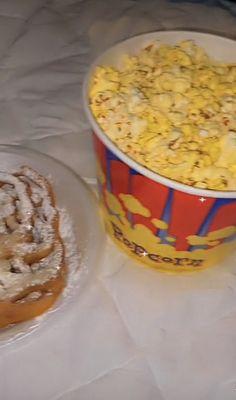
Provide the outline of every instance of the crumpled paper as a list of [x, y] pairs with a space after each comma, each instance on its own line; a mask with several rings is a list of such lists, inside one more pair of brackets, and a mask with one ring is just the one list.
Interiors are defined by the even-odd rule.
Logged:
[[[39, 337], [16, 346], [8, 346], [0, 357], [0, 377], [1, 397], [5, 400], [104, 400], [108, 399], [141, 400], [234, 400], [236, 396], [236, 277], [235, 255], [221, 266], [193, 275], [175, 276], [165, 275], [138, 265], [117, 249], [108, 239], [102, 262], [98, 266], [96, 277], [78, 302], [58, 324], [40, 333]], [[20, 0], [1, 0], [0, 5], [0, 85], [0, 142], [22, 144], [50, 154], [70, 166], [90, 184], [95, 184], [95, 170], [90, 129], [84, 115], [81, 97], [81, 85], [89, 63], [100, 52], [117, 41], [137, 33], [158, 29], [186, 28], [201, 29], [236, 37], [236, 19], [226, 10], [215, 7], [210, 8], [202, 4], [173, 3], [162, 0], [137, 1], [133, 0], [108, 1], [96, 0]]]

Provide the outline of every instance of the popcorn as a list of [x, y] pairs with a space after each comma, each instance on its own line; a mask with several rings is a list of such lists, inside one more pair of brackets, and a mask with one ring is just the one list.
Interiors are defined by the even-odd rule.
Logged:
[[135, 160], [151, 170], [169, 178], [196, 187], [217, 190], [236, 190], [236, 65], [223, 63], [210, 59], [203, 49], [197, 46], [193, 41], [185, 40], [175, 46], [153, 43], [139, 51], [135, 56], [123, 55], [121, 69], [108, 66], [100, 66], [95, 70], [90, 89], [90, 107], [100, 126], [119, 148]]

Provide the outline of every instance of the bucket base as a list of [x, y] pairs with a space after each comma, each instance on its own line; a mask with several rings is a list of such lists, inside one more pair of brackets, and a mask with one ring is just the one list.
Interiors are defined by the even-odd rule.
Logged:
[[129, 234], [129, 229], [127, 232], [124, 226], [124, 231], [109, 218], [106, 212], [102, 211], [106, 231], [114, 243], [130, 257], [139, 263], [144, 266], [153, 268], [158, 271], [170, 274], [175, 274], [191, 273], [201, 271], [217, 265], [227, 258], [228, 254], [232, 254], [232, 250], [235, 249], [235, 243], [228, 243], [222, 244], [221, 249], [217, 245], [217, 251], [213, 249], [201, 250], [197, 252], [177, 251], [168, 245], [163, 245], [157, 244], [156, 249], [153, 249], [153, 245], [148, 247], [146, 241], [135, 242]]

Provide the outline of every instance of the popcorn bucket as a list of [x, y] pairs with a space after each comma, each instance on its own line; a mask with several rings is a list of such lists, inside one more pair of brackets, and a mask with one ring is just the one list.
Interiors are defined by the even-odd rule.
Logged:
[[176, 272], [197, 271], [216, 264], [220, 262], [236, 248], [236, 192], [204, 190], [191, 187], [163, 177], [151, 171], [134, 161], [120, 150], [116, 146], [101, 129], [94, 118], [89, 108], [88, 91], [89, 80], [94, 68], [98, 65], [110, 64], [117, 65], [122, 54], [132, 52], [150, 42], [159, 39], [166, 43], [175, 43], [180, 40], [192, 39], [199, 45], [205, 48], [209, 54], [224, 60], [230, 59], [236, 50], [236, 42], [212, 35], [192, 32], [159, 32], [143, 35], [129, 39], [115, 46], [106, 52], [93, 64], [84, 86], [84, 94], [85, 108], [94, 133], [94, 146], [97, 159], [98, 183], [101, 209], [107, 231], [116, 244], [131, 256], [147, 265], [162, 271]]

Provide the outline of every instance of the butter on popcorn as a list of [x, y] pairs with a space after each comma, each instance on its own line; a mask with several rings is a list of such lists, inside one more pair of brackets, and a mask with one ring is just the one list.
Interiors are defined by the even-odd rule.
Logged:
[[202, 48], [198, 47], [194, 42], [187, 40], [181, 42], [174, 46], [152, 43], [143, 49], [136, 55], [124, 55], [122, 67], [118, 69], [110, 66], [100, 66], [96, 68], [90, 88], [90, 107], [99, 124], [104, 131], [118, 147], [132, 158], [149, 169], [164, 176], [191, 186], [216, 190], [236, 190], [236, 63], [224, 63], [211, 59]]

